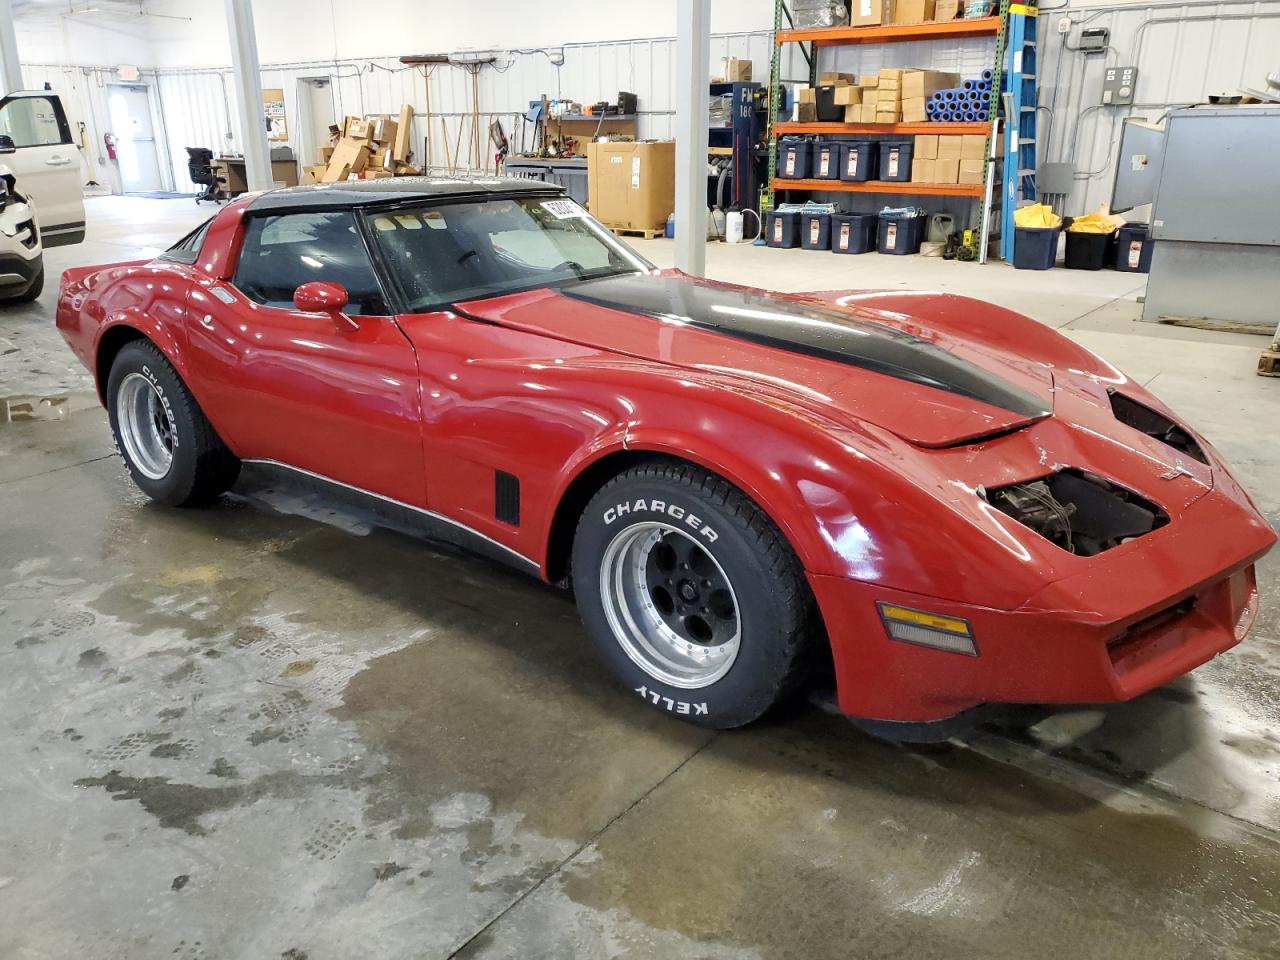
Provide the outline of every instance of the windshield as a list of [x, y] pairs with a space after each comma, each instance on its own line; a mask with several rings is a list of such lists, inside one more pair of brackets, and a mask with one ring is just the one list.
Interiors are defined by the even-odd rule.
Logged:
[[410, 311], [421, 311], [456, 302], [613, 275], [651, 271], [653, 266], [621, 243], [574, 201], [562, 198], [497, 198], [470, 202], [428, 203], [370, 215], [371, 229], [384, 260], [400, 288]]

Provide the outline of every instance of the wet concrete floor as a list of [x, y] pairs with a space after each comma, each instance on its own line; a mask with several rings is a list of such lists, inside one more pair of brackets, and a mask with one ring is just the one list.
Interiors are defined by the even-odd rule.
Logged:
[[[1007, 712], [968, 738], [937, 748], [911, 748], [874, 741], [826, 711], [802, 703], [750, 729], [715, 735], [651, 712], [596, 664], [568, 599], [516, 573], [369, 525], [359, 516], [250, 471], [234, 493], [209, 510], [177, 511], [151, 506], [128, 481], [85, 380], [50, 329], [48, 294], [38, 308], [0, 311], [0, 396], [11, 398], [0, 424], [0, 885], [0, 958], [204, 958], [955, 957], [1274, 957], [1280, 954], [1280, 631], [1276, 561], [1262, 566], [1263, 612], [1249, 641], [1185, 679], [1129, 705]], [[1054, 310], [1075, 296], [1078, 316], [1055, 324], [1151, 384], [1228, 454], [1271, 518], [1280, 518], [1280, 455], [1254, 439], [1251, 424], [1268, 422], [1278, 384], [1253, 377], [1254, 340], [1153, 335], [1131, 321], [1137, 310], [1121, 287], [1104, 295], [1062, 291]], [[137, 248], [121, 208], [99, 200], [91, 212], [93, 255]], [[971, 267], [955, 279], [1006, 297], [1012, 271]], [[162, 201], [138, 201], [177, 234], [190, 213]], [[750, 262], [711, 260], [727, 276]], [[855, 274], [824, 286], [870, 285]]]

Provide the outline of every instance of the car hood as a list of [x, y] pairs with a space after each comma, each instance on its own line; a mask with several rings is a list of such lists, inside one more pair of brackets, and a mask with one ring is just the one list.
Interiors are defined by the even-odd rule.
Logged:
[[580, 282], [567, 287], [455, 304], [459, 312], [482, 320], [659, 363], [734, 377], [763, 391], [805, 401], [834, 417], [850, 416], [892, 432], [909, 442], [928, 447], [949, 446], [1020, 428], [1053, 413], [1053, 379], [1046, 366], [924, 327], [906, 317], [863, 307], [835, 307], [804, 296], [780, 294], [700, 280], [679, 273], [630, 275]]

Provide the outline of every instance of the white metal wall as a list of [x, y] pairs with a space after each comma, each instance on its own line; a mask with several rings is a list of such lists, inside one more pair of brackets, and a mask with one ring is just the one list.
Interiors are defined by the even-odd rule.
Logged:
[[[1070, 213], [1091, 209], [1108, 200], [1121, 120], [1130, 115], [1156, 119], [1171, 107], [1247, 85], [1260, 85], [1266, 72], [1280, 67], [1280, 0], [1225, 0], [1206, 3], [1130, 2], [1040, 9], [1041, 160], [1072, 160], [1077, 167], [1077, 188], [1067, 202]], [[523, 112], [541, 93], [584, 100], [611, 99], [622, 89], [639, 97], [641, 137], [669, 138], [674, 114], [674, 38], [566, 45], [549, 52], [564, 54], [560, 67], [544, 52], [497, 53], [498, 63], [479, 72], [482, 166], [493, 164], [483, 127], [494, 116], [518, 147]], [[300, 154], [297, 80], [303, 77], [329, 77], [334, 116], [395, 111], [406, 101], [415, 107], [414, 151], [420, 163], [427, 129], [423, 70], [388, 59], [280, 64], [264, 67], [262, 86], [283, 88], [290, 122], [290, 143], [304, 165], [314, 159]], [[143, 76], [158, 91], [174, 189], [189, 190], [184, 147], [239, 148], [229, 75], [216, 69], [150, 71]], [[820, 69], [870, 73], [884, 66], [921, 66], [973, 75], [988, 65], [992, 41], [972, 38], [951, 44], [921, 43], [831, 48], [821, 51]], [[460, 67], [431, 67], [431, 165], [440, 170], [461, 144], [461, 168], [467, 168], [472, 80]], [[28, 84], [41, 85], [46, 79], [67, 97], [73, 118], [85, 123], [93, 157], [98, 155], [107, 117], [101, 85], [112, 77], [110, 68], [25, 66]], [[753, 77], [767, 78], [772, 50], [772, 34], [763, 31], [712, 36], [712, 61], [730, 55], [753, 61]], [[1103, 65], [1139, 67], [1137, 102], [1131, 109], [1099, 106]], [[1111, 48], [1104, 57], [1088, 57], [1074, 51], [1082, 26], [1109, 26]], [[808, 69], [794, 44], [786, 46], [782, 69], [784, 79], [804, 82]], [[1059, 16], [1073, 19], [1072, 31], [1063, 37], [1054, 31]]]
[[[1132, 116], [1157, 121], [1171, 108], [1203, 102], [1207, 95], [1238, 92], [1239, 87], [1264, 87], [1266, 72], [1280, 69], [1280, 1], [1263, 0], [1259, 2], [1159, 3], [1069, 7], [1050, 10], [1040, 7], [1040, 160], [1074, 162], [1076, 173], [1075, 189], [1068, 200], [1067, 213], [1087, 212], [1109, 201], [1114, 177], [1114, 159], [1123, 119]], [[1136, 66], [1139, 72], [1133, 107], [1109, 107], [1100, 105], [1103, 72], [1106, 66]], [[1111, 47], [1104, 56], [1086, 56], [1070, 48], [1078, 45], [1081, 27], [1109, 27]], [[1066, 36], [1056, 34], [1056, 21], [1065, 14], [1073, 19], [1072, 31]], [[1206, 176], [1216, 175], [1216, 158], [1205, 156]]]

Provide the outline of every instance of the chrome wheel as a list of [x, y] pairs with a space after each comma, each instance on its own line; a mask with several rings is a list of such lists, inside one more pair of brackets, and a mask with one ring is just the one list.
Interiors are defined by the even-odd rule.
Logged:
[[128, 459], [139, 472], [150, 480], [161, 480], [168, 474], [173, 460], [174, 434], [172, 423], [159, 390], [147, 377], [140, 373], [131, 373], [120, 383], [117, 394], [117, 421], [121, 442]]
[[740, 648], [741, 628], [737, 599], [730, 580], [717, 562], [695, 539], [674, 526], [659, 522], [645, 522], [623, 529], [608, 543], [601, 566], [600, 588], [604, 611], [615, 638], [629, 658], [651, 677], [672, 686], [689, 689], [705, 687], [721, 679], [733, 665]]

